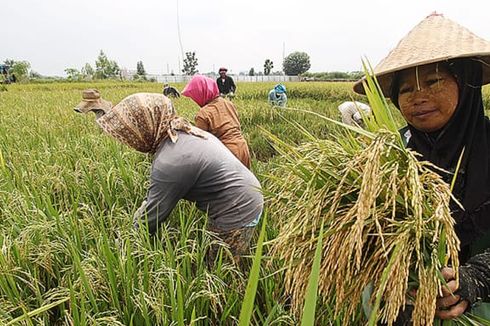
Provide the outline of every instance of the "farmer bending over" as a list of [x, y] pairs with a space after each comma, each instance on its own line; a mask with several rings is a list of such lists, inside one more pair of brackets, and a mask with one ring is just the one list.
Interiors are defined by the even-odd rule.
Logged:
[[218, 138], [246, 167], [250, 169], [250, 155], [248, 146], [246, 141], [242, 134], [239, 120], [237, 110], [232, 102], [219, 96], [218, 88], [214, 80], [201, 75], [198, 75], [193, 77], [183, 90], [183, 95], [190, 98], [201, 107], [195, 118], [195, 125], [201, 129], [209, 132]]
[[96, 119], [100, 118], [112, 108], [112, 103], [101, 98], [100, 93], [97, 89], [87, 89], [82, 92], [82, 100], [74, 109], [76, 112], [85, 114], [90, 112], [94, 112], [96, 116]]
[[163, 91], [163, 95], [164, 95], [168, 97], [173, 96], [174, 98], [178, 98], [180, 97], [180, 93], [179, 92], [175, 87], [171, 86], [167, 83], [165, 83], [164, 86]]
[[371, 113], [371, 109], [368, 105], [361, 102], [355, 101], [347, 101], [342, 103], [342, 104], [338, 106], [338, 110], [340, 111], [343, 123], [348, 125], [355, 126], [363, 127], [364, 125], [363, 118], [363, 114], [367, 115]]
[[269, 92], [268, 97], [268, 102], [273, 106], [283, 107], [282, 108], [286, 107], [287, 101], [286, 88], [283, 84], [278, 84]]
[[[161, 94], [140, 93], [126, 97], [109, 112], [96, 121], [100, 127], [107, 133], [123, 143], [141, 152], [153, 155], [153, 161], [150, 176], [150, 183], [146, 200], [135, 215], [135, 226], [143, 226], [147, 220], [149, 233], [155, 233], [159, 227], [167, 218], [180, 199], [185, 199], [196, 203], [197, 207], [208, 214], [208, 227], [230, 246], [230, 250], [237, 260], [248, 249], [253, 232], [262, 212], [263, 200], [259, 182], [253, 174], [213, 135], [192, 126], [186, 121], [176, 115], [169, 99]], [[217, 248], [213, 248], [209, 256], [210, 262], [214, 261]]]

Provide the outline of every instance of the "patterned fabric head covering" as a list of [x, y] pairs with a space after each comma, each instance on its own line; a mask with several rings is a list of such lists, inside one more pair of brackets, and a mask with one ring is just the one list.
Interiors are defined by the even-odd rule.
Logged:
[[277, 84], [274, 88], [274, 89], [276, 92], [277, 93], [286, 93], [286, 88], [285, 86], [281, 84]]
[[160, 94], [146, 93], [139, 93], [128, 96], [110, 110], [107, 114], [96, 120], [100, 127], [107, 133], [123, 143], [143, 153], [155, 153], [162, 141], [169, 137], [175, 143], [178, 137], [176, 131], [179, 130], [201, 137], [205, 138], [205, 134], [200, 130], [192, 126], [189, 122], [182, 118], [177, 116], [170, 100], [166, 97]]
[[216, 81], [207, 77], [200, 75], [195, 75], [188, 84], [187, 84], [182, 93], [184, 96], [189, 97], [201, 107], [203, 107], [214, 99], [219, 96], [219, 90]]

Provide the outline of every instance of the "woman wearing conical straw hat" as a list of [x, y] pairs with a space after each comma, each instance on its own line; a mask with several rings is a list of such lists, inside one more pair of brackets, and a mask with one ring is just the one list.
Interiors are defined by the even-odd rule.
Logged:
[[[482, 95], [482, 86], [490, 82], [490, 43], [461, 26], [439, 14], [434, 13], [424, 19], [406, 35], [392, 51], [375, 67], [374, 72], [385, 97], [389, 97], [407, 122], [407, 127], [401, 132], [408, 146], [421, 154], [421, 159], [429, 161], [448, 172], [437, 171], [449, 183], [457, 171], [453, 193], [464, 208], [454, 205], [453, 214], [456, 232], [461, 242], [459, 277], [459, 284], [455, 277], [456, 272], [449, 267], [443, 269], [442, 273], [449, 285], [437, 302], [436, 316], [443, 319], [452, 319], [471, 309], [475, 314], [485, 306], [481, 301], [490, 301], [490, 250], [490, 217], [490, 122], [484, 115]], [[363, 79], [355, 84], [354, 89], [357, 93], [364, 94]], [[462, 163], [457, 170], [458, 161]]]
[[[248, 249], [253, 232], [262, 212], [263, 200], [259, 182], [251, 171], [247, 168], [214, 136], [193, 126], [181, 117], [177, 116], [170, 100], [161, 94], [139, 93], [127, 97], [96, 121], [104, 131], [121, 142], [141, 152], [154, 155], [150, 176], [150, 183], [146, 200], [135, 215], [135, 226], [147, 226], [150, 233], [155, 233], [169, 215], [180, 199], [185, 199], [196, 203], [197, 208], [208, 213], [208, 228], [219, 236], [228, 245], [236, 261]], [[212, 246], [208, 255], [208, 262], [212, 266], [218, 247]]]

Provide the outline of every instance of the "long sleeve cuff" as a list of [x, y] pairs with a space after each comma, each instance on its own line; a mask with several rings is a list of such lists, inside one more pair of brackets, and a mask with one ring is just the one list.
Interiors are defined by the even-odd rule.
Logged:
[[457, 292], [463, 300], [468, 300], [471, 305], [472, 305], [480, 301], [490, 301], [490, 250], [488, 250], [483, 253], [473, 256], [465, 265], [459, 268], [459, 289]]

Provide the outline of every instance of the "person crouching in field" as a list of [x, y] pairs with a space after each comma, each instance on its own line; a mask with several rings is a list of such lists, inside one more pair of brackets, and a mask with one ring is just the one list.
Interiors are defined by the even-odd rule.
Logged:
[[278, 84], [269, 92], [268, 97], [268, 102], [273, 106], [282, 107], [282, 108], [286, 107], [287, 101], [286, 88], [283, 84]]
[[97, 89], [87, 89], [82, 92], [82, 101], [73, 109], [79, 113], [84, 113], [94, 112], [96, 116], [96, 119], [100, 118], [112, 108], [112, 103], [108, 101], [101, 98], [100, 93]]
[[170, 97], [171, 96], [175, 98], [179, 98], [180, 97], [180, 93], [179, 92], [175, 87], [171, 86], [167, 83], [165, 83], [164, 86], [163, 91], [163, 95]]
[[238, 114], [236, 108], [232, 102], [219, 96], [219, 91], [215, 81], [207, 77], [200, 75], [195, 75], [183, 90], [182, 95], [190, 98], [201, 107], [195, 118], [195, 125], [201, 129], [209, 132], [215, 136], [249, 169], [251, 164], [249, 149], [246, 141], [242, 134]]
[[361, 102], [355, 101], [346, 101], [338, 106], [338, 110], [340, 111], [343, 123], [348, 125], [355, 126], [364, 127], [363, 115], [367, 115], [371, 113], [371, 109], [368, 105]]
[[[153, 155], [153, 160], [150, 176], [150, 183], [146, 199], [135, 214], [135, 227], [145, 227], [146, 221], [149, 232], [153, 234], [167, 218], [180, 199], [185, 199], [196, 203], [197, 207], [208, 214], [208, 228], [219, 236], [229, 247], [236, 260], [248, 250], [253, 232], [259, 220], [263, 206], [263, 196], [260, 190], [260, 183], [251, 171], [244, 166], [218, 139], [211, 134], [194, 127], [184, 119], [176, 115], [170, 100], [161, 94], [139, 93], [127, 97], [96, 121], [103, 131], [125, 144], [141, 152]], [[208, 257], [208, 263], [212, 264], [219, 247], [211, 247]]]

